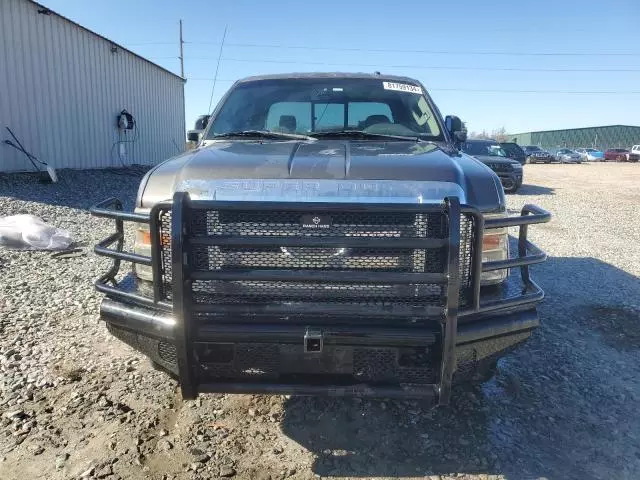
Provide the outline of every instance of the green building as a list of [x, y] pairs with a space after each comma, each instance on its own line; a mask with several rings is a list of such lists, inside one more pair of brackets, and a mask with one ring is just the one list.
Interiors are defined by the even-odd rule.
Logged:
[[512, 134], [508, 134], [509, 141], [514, 141], [520, 145], [537, 145], [544, 149], [553, 150], [561, 148], [571, 148], [590, 147], [603, 151], [609, 148], [630, 148], [634, 145], [640, 144], [640, 126], [618, 125], [557, 130], [540, 131]]

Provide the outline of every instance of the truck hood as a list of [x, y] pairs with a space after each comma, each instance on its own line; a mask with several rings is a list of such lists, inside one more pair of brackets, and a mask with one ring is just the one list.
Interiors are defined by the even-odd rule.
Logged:
[[318, 140], [314, 141], [217, 141], [168, 160], [151, 170], [142, 180], [138, 194], [137, 207], [146, 209], [161, 201], [171, 199], [175, 191], [188, 191], [193, 199], [264, 201], [390, 202], [415, 203], [439, 202], [446, 196], [457, 195], [462, 203], [472, 205], [484, 212], [505, 210], [504, 195], [497, 176], [479, 161], [467, 155], [441, 148], [437, 144], [396, 141], [389, 142], [371, 141]]

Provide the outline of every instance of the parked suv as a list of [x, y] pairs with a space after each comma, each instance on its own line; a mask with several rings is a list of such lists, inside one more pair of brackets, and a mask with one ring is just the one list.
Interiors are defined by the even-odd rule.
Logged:
[[518, 144], [511, 142], [503, 142], [499, 144], [506, 153], [507, 157], [517, 161], [523, 166], [526, 162], [526, 155], [524, 151]]
[[515, 193], [521, 186], [523, 182], [523, 168], [520, 163], [507, 157], [506, 153], [498, 143], [492, 140], [468, 140], [462, 145], [462, 150], [466, 153], [481, 161], [490, 168], [498, 175], [506, 193]]
[[628, 157], [629, 161], [635, 162], [640, 161], [640, 145], [634, 145], [632, 148]]
[[523, 147], [526, 156], [529, 163], [550, 163], [555, 161], [555, 157], [549, 152], [538, 147], [539, 146], [527, 146]]
[[[499, 358], [527, 339], [538, 325], [537, 306], [544, 294], [531, 277], [527, 266], [544, 261], [546, 255], [527, 240], [527, 225], [549, 221], [549, 213], [529, 204], [517, 215], [508, 217], [503, 189], [495, 172], [458, 149], [467, 136], [459, 117], [442, 117], [422, 84], [411, 78], [382, 75], [328, 73], [275, 75], [248, 78], [235, 83], [212, 114], [197, 147], [151, 169], [141, 181], [133, 212], [123, 212], [120, 200], [109, 199], [92, 208], [93, 215], [114, 219], [115, 232], [96, 246], [95, 253], [115, 259], [112, 267], [97, 280], [96, 289], [105, 295], [99, 313], [112, 334], [150, 357], [154, 364], [178, 379], [183, 399], [207, 392], [346, 395], [419, 398], [447, 404], [454, 383], [477, 382], [491, 375]], [[125, 222], [134, 222], [136, 235], [133, 251], [124, 251]], [[521, 228], [517, 247], [510, 253], [507, 227]], [[135, 263], [133, 272], [119, 272], [122, 260]]]

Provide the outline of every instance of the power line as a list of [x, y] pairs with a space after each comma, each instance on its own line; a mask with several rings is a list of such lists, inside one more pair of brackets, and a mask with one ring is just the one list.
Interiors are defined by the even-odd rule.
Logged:
[[[498, 71], [564, 73], [570, 72], [587, 73], [623, 73], [640, 72], [639, 68], [610, 68], [604, 69], [582, 68], [532, 68], [510, 67], [486, 67], [464, 66], [419, 65], [412, 64], [398, 65], [365, 64], [353, 63], [316, 62], [310, 61], [266, 59], [251, 59], [233, 58], [225, 57], [225, 61], [230, 62], [253, 63], [289, 64], [302, 65], [337, 66], [398, 69], [403, 68], [426, 70], [443, 70], [466, 71]], [[216, 57], [198, 57], [196, 56], [189, 59], [204, 60], [208, 60]]]
[[137, 42], [135, 43], [129, 43], [126, 45], [131, 46], [137, 46], [156, 45], [173, 45], [176, 43], [174, 42]]
[[[362, 52], [387, 53], [419, 53], [432, 54], [455, 55], [490, 55], [513, 56], [616, 56], [629, 57], [640, 56], [640, 52], [539, 52], [505, 51], [455, 50], [408, 49], [377, 49], [354, 47], [333, 47], [278, 44], [236, 43], [228, 43], [225, 45], [229, 47], [250, 48], [270, 48], [283, 49], [312, 50]], [[191, 41], [184, 44], [197, 45], [219, 45], [219, 42], [199, 41]]]
[[640, 94], [640, 91], [617, 91], [613, 90], [609, 91], [590, 91], [568, 90], [514, 90], [492, 89], [477, 89], [455, 88], [426, 88], [430, 91], [444, 91], [467, 92], [494, 93], [523, 93], [546, 94], [580, 94], [597, 95], [601, 94], [608, 95], [615, 95]]
[[222, 42], [220, 43], [220, 47], [219, 54], [216, 66], [215, 74], [213, 79], [213, 83], [211, 93], [209, 106], [207, 112], [211, 112], [211, 107], [215, 88], [218, 74], [223, 52], [224, 43], [226, 38], [227, 30], [227, 25], [225, 25], [224, 34], [223, 32]]

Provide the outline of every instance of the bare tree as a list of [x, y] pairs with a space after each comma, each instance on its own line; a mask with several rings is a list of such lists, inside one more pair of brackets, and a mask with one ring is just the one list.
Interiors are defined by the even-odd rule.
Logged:
[[489, 134], [484, 128], [481, 132], [473, 131], [469, 134], [469, 138], [476, 139], [488, 139], [495, 140], [498, 142], [504, 142], [508, 141], [509, 135], [504, 127], [500, 127], [500, 128], [492, 130]]
[[483, 129], [481, 132], [472, 131], [469, 135], [470, 138], [475, 139], [489, 139], [490, 137], [486, 130]]
[[499, 127], [501, 128], [492, 131], [491, 135], [493, 139], [494, 139], [498, 142], [504, 142], [508, 141], [509, 136], [504, 127]]

